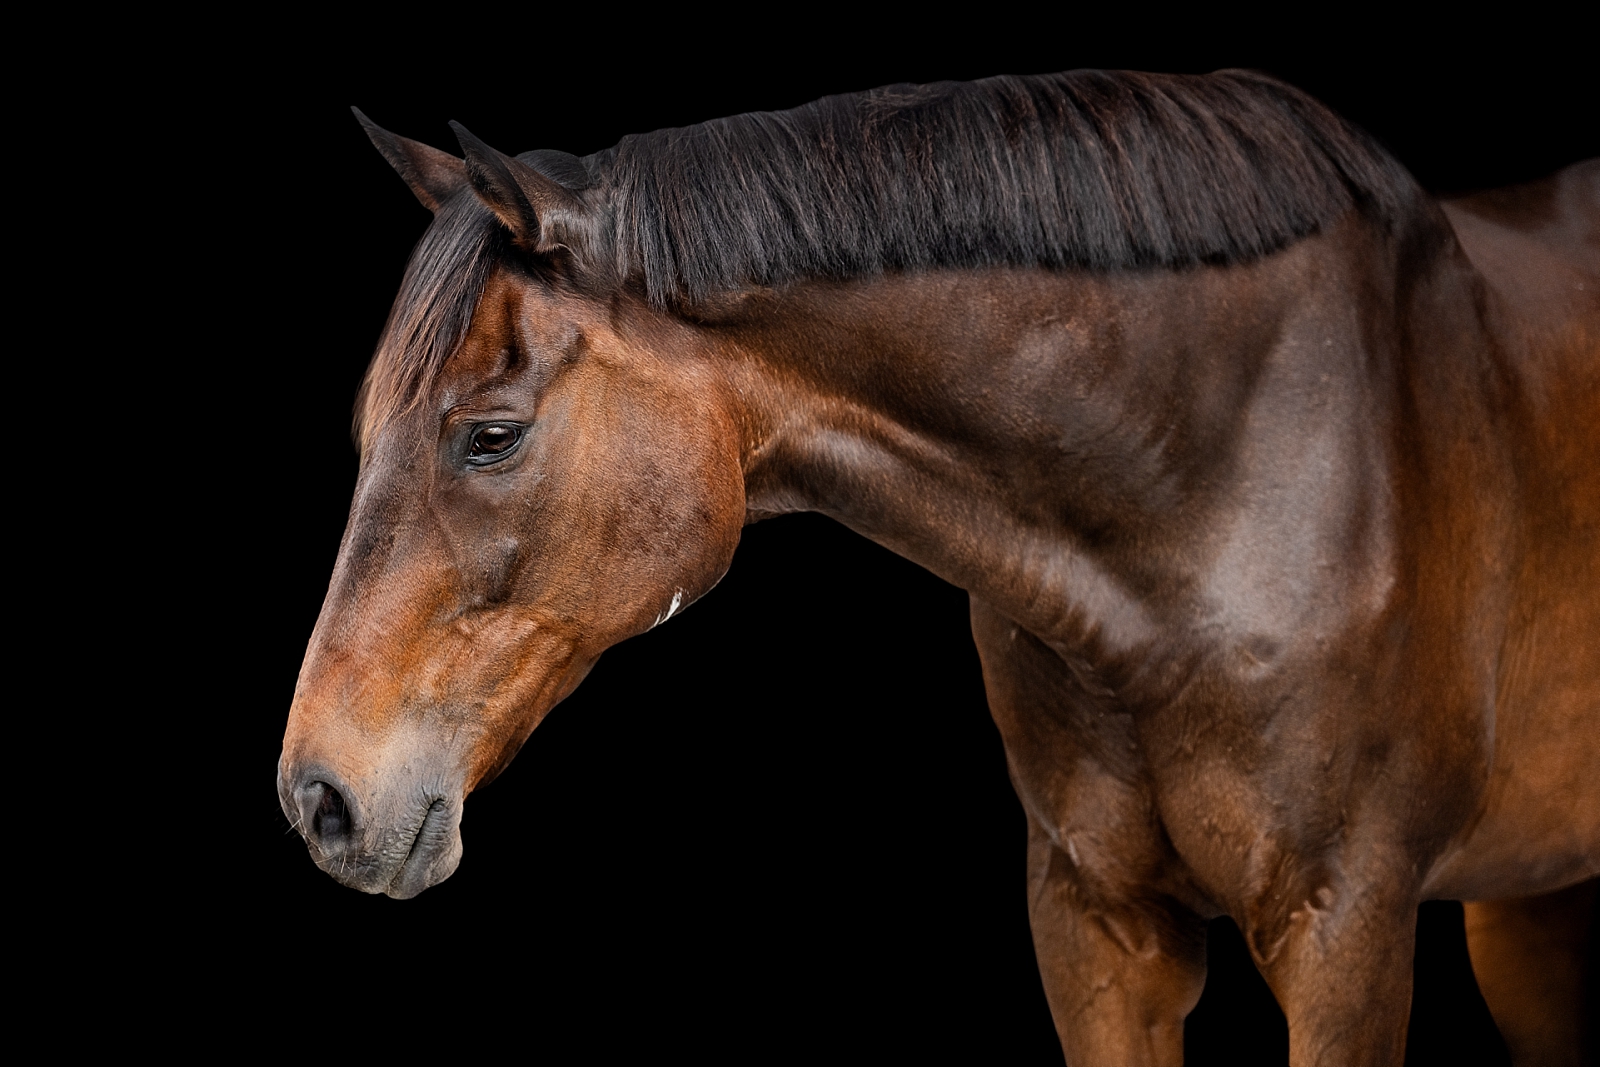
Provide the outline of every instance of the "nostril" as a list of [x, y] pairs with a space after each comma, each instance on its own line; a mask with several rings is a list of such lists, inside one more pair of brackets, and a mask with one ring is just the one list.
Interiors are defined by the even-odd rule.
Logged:
[[322, 793], [312, 817], [312, 832], [320, 840], [326, 842], [345, 836], [348, 832], [350, 822], [344, 799], [338, 791], [327, 783], [313, 783], [321, 787]]

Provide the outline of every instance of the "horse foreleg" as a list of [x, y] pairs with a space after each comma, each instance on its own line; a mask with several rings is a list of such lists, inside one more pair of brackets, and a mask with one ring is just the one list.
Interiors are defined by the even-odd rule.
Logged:
[[1599, 882], [1591, 880], [1548, 895], [1504, 901], [1472, 902], [1464, 904], [1467, 944], [1480, 989], [1518, 1067], [1579, 1064], [1584, 1036], [1583, 994], [1588, 944]]
[[1205, 975], [1203, 920], [1164, 892], [1165, 869], [1172, 857], [1158, 826], [1148, 788], [1137, 762], [1131, 762], [1131, 720], [1082, 705], [1082, 690], [1061, 658], [1031, 634], [974, 599], [971, 613], [991, 710], [1005, 744], [1013, 782], [1029, 818], [1028, 882], [1030, 921], [1043, 984], [1069, 1066], [1082, 1067], [1182, 1064], [1184, 1019], [1200, 997]]
[[1029, 849], [1029, 899], [1031, 928], [1043, 983], [1068, 1067], [1132, 1065], [1182, 1065], [1184, 1020], [1198, 1000], [1205, 980], [1204, 932], [1197, 919], [1164, 914], [1126, 903], [1121, 906], [1085, 900], [1075, 880], [1070, 859], [1055, 847], [1047, 834], [1030, 820]]
[[1336, 878], [1308, 893], [1286, 864], [1284, 881], [1267, 889], [1240, 923], [1256, 963], [1288, 1019], [1292, 1067], [1399, 1067], [1403, 1064], [1412, 990], [1417, 901], [1402, 876], [1347, 868]]

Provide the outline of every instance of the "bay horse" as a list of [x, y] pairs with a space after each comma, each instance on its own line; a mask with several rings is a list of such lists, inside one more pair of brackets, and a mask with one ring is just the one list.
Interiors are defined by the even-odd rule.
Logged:
[[748, 522], [803, 509], [824, 513], [966, 590], [988, 698], [1029, 827], [1027, 899], [1041, 976], [1069, 1064], [1181, 1063], [1183, 1022], [1203, 988], [1205, 921], [1231, 915], [1287, 1017], [1294, 1064], [1397, 1064], [1403, 1056], [1418, 902], [1462, 899], [1478, 982], [1519, 1064], [1577, 1061], [1583, 950], [1600, 857], [1600, 162], [1581, 163], [1539, 184], [1439, 204], [1371, 139], [1292, 87], [1249, 71], [1186, 77], [1083, 71], [882, 89], [634, 137], [584, 159], [548, 149], [509, 157], [453, 123], [464, 159], [359, 121], [434, 219], [414, 252], [358, 400], [359, 477], [334, 573], [298, 679], [278, 769], [278, 797], [320, 867], [349, 887], [407, 898], [450, 876], [459, 861], [464, 797], [494, 777], [608, 646], [670, 620], [717, 584]]

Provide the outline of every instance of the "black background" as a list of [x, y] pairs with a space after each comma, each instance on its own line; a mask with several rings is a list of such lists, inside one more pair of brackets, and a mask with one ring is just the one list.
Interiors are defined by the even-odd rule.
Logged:
[[[586, 682], [538, 730], [509, 771], [466, 805], [463, 864], [453, 878], [407, 903], [358, 895], [316, 871], [277, 808], [274, 768], [296, 672], [334, 560], [357, 464], [348, 433], [352, 399], [412, 246], [430, 218], [370, 146], [347, 110], [354, 103], [391, 130], [453, 150], [449, 118], [503, 150], [596, 151], [626, 134], [885, 84], [1098, 66], [1198, 72], [1234, 65], [1267, 69], [1308, 90], [1379, 137], [1430, 190], [1451, 192], [1528, 180], [1599, 152], [1585, 68], [1561, 50], [1574, 31], [1553, 26], [1546, 41], [1488, 33], [1468, 42], [1421, 34], [1391, 42], [1382, 29], [1301, 30], [1263, 42], [1249, 26], [1044, 23], [996, 14], [991, 22], [863, 36], [850, 22], [629, 26], [623, 42], [576, 23], [437, 28], [400, 40], [323, 39], [264, 27], [262, 50], [222, 54], [173, 74], [168, 96], [187, 110], [160, 142], [190, 160], [186, 187], [202, 218], [188, 238], [206, 269], [188, 280], [216, 311], [175, 343], [173, 359], [204, 381], [178, 426], [203, 446], [206, 489], [183, 505], [205, 531], [169, 561], [184, 573], [185, 638], [202, 684], [172, 686], [202, 767], [168, 798], [202, 813], [200, 841], [178, 836], [179, 862], [152, 865], [166, 951], [190, 952], [209, 1003], [362, 1027], [381, 1014], [401, 1033], [438, 1021], [466, 1046], [509, 1024], [528, 1053], [594, 1060], [677, 1052], [715, 1060], [874, 1057], [1047, 1064], [1061, 1061], [1034, 963], [1024, 907], [1023, 820], [985, 704], [963, 593], [819, 516], [789, 517], [750, 527], [725, 581], [681, 618], [609, 651]], [[1466, 963], [1457, 904], [1423, 907], [1409, 1063], [1505, 1063]], [[1188, 1032], [1191, 1063], [1284, 1062], [1282, 1019], [1226, 919], [1212, 927], [1212, 977]], [[268, 1004], [241, 990], [267, 982]]]

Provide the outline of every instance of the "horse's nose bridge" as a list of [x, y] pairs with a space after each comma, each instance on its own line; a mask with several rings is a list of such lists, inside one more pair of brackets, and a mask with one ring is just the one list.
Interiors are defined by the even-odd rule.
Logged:
[[416, 565], [440, 554], [441, 544], [418, 544], [419, 537], [424, 541], [438, 541], [428, 502], [430, 486], [417, 468], [414, 456], [390, 454], [401, 450], [392, 445], [363, 462], [330, 584], [327, 609], [349, 610], [395, 581], [397, 569], [409, 572]]
[[[397, 661], [425, 661], [437, 640], [441, 620], [459, 614], [463, 593], [462, 577], [454, 554], [437, 531], [413, 529], [403, 535], [390, 530], [371, 536], [360, 534], [342, 549], [310, 642], [302, 672], [327, 669], [369, 685], [382, 679], [396, 680]], [[371, 548], [367, 541], [382, 541], [382, 549]]]
[[290, 711], [288, 735], [343, 729], [382, 734], [410, 714], [423, 694], [437, 685], [439, 669], [451, 661], [444, 652], [454, 647], [453, 634], [440, 621], [452, 615], [453, 591], [421, 574], [409, 574], [364, 588], [331, 588], [307, 646]]

